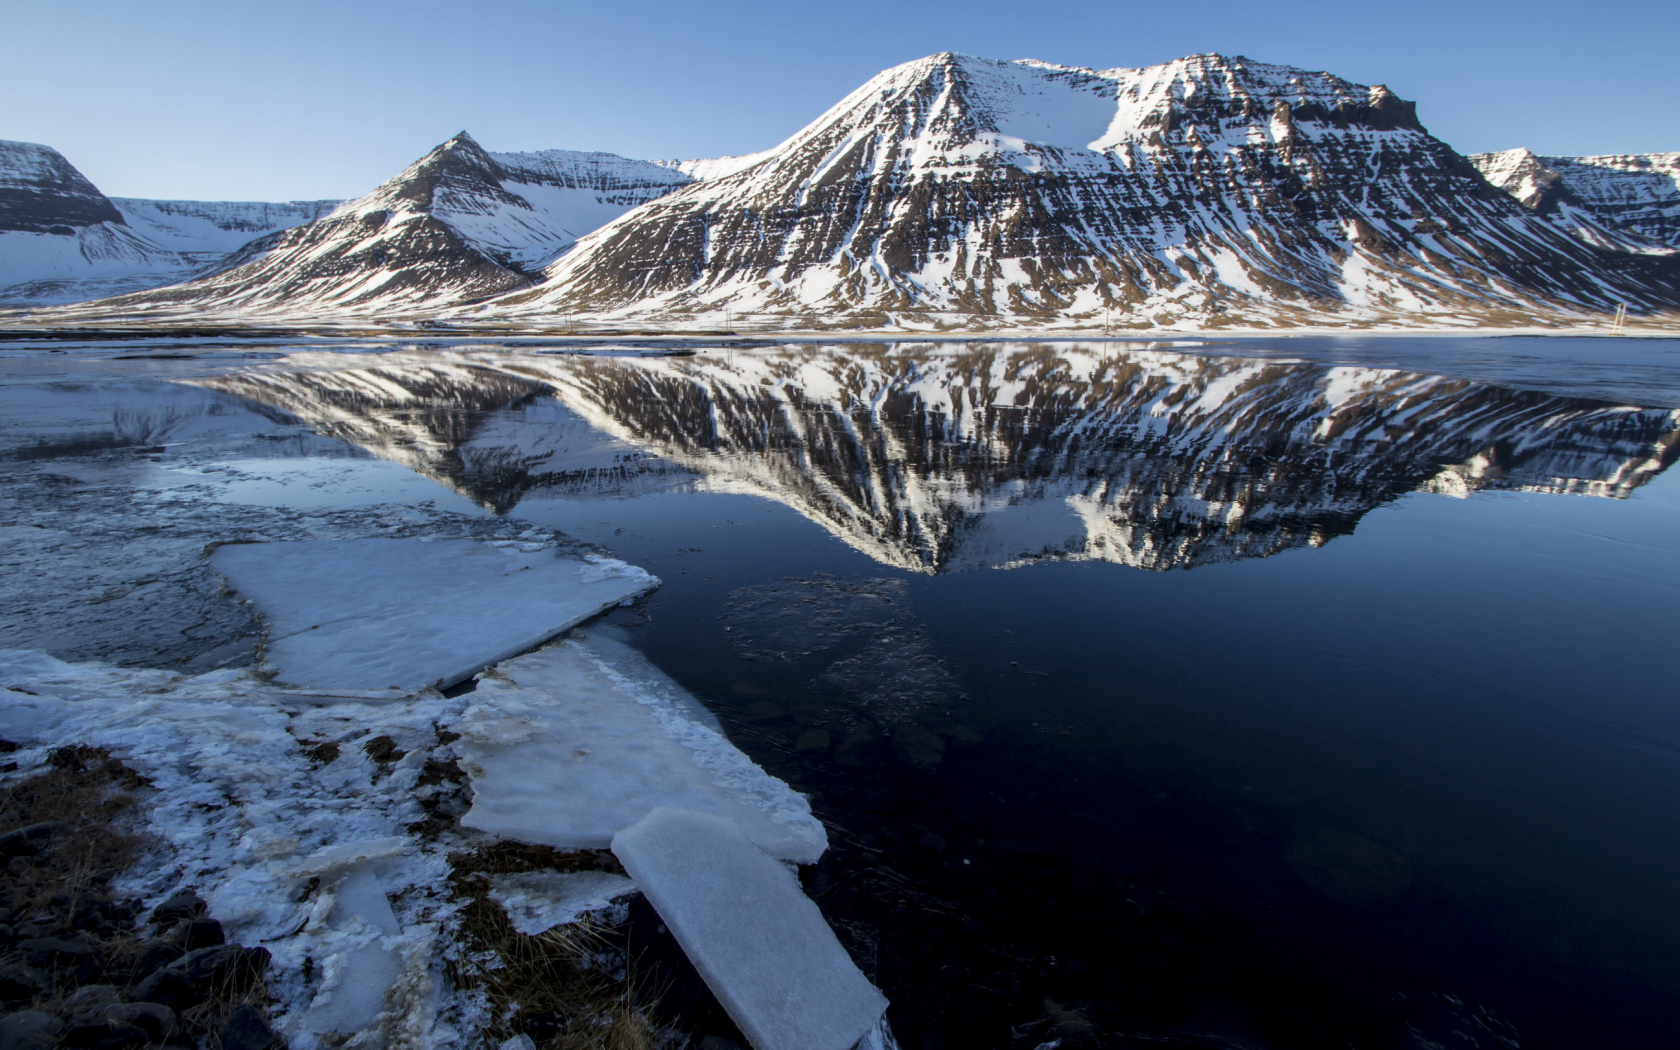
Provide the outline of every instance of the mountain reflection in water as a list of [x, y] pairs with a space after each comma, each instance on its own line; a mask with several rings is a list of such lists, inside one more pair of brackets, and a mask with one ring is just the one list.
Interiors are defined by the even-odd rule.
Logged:
[[1395, 370], [1100, 347], [897, 344], [703, 352], [696, 356], [387, 355], [368, 367], [260, 370], [205, 379], [199, 384], [294, 414], [317, 429], [429, 475], [501, 514], [530, 494], [617, 498], [683, 486], [757, 495], [787, 505], [881, 563], [927, 574], [1050, 559], [1094, 559], [1159, 570], [1265, 556], [1349, 533], [1365, 513], [1410, 491], [1462, 494], [1499, 489], [1623, 498], [1665, 469], [1677, 455], [1680, 412], [1633, 408]]

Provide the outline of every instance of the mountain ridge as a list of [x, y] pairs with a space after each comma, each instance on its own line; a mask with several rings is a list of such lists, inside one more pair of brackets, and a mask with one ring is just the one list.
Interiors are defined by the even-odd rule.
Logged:
[[882, 71], [769, 151], [701, 161], [645, 161], [568, 150], [492, 154], [463, 130], [372, 191], [307, 223], [271, 232], [174, 285], [71, 307], [56, 316], [72, 322], [262, 316], [279, 321], [394, 315], [464, 324], [715, 326], [746, 314], [767, 328], [972, 330], [1437, 325], [1549, 326], [1597, 321], [1624, 303], [1636, 317], [1680, 311], [1680, 250], [1662, 240], [1680, 206], [1614, 200], [1635, 173], [1584, 157], [1570, 189], [1552, 168], [1465, 157], [1427, 132], [1410, 100], [1329, 74], [1207, 52], [1144, 68], [1085, 69], [1032, 59], [1007, 62], [943, 52]]
[[1233, 316], [1285, 325], [1333, 311], [1355, 319], [1432, 312], [1438, 315], [1606, 310], [1617, 301], [1672, 305], [1675, 273], [1604, 255], [1530, 216], [1417, 121], [1415, 106], [1382, 87], [1245, 59], [1202, 54], [1143, 69], [1092, 70], [1031, 61], [1008, 63], [943, 53], [884, 71], [744, 171], [682, 190], [598, 230], [546, 271], [545, 289], [508, 305], [632, 317], [689, 312], [849, 313], [878, 324], [892, 312], [1041, 322], [1067, 315], [1101, 323], [1104, 310], [1155, 325], [1171, 317], [1217, 322]]

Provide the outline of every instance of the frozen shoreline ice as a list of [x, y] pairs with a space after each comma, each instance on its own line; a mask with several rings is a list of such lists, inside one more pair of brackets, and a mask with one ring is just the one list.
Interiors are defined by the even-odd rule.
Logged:
[[662, 805], [696, 810], [733, 821], [754, 844], [780, 859], [814, 863], [826, 849], [828, 836], [801, 795], [765, 772], [724, 738], [708, 714], [703, 721], [694, 712], [697, 703], [625, 646], [590, 632], [500, 664], [483, 677], [456, 729], [463, 736], [455, 745], [473, 782], [474, 803], [461, 823], [503, 837], [564, 848], [606, 848], [616, 834]]
[[281, 682], [302, 687], [375, 690], [385, 688], [449, 688], [491, 665], [538, 645], [605, 609], [653, 589], [660, 581], [638, 568], [610, 558], [561, 556], [545, 545], [411, 538], [227, 544], [213, 552], [210, 563], [264, 614], [270, 630], [266, 656]]

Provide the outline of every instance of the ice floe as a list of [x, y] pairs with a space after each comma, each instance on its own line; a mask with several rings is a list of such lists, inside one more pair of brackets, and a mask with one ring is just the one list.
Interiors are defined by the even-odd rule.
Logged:
[[263, 613], [270, 629], [266, 657], [281, 682], [302, 687], [357, 689], [450, 687], [492, 664], [529, 649], [609, 607], [652, 589], [659, 581], [638, 568], [602, 556], [566, 557], [542, 544], [492, 543], [421, 538], [230, 544], [214, 551], [211, 564]]
[[731, 820], [756, 846], [778, 858], [808, 863], [819, 859], [827, 844], [826, 831], [811, 814], [808, 802], [729, 743], [709, 716], [699, 717], [694, 699], [647, 666], [627, 659], [628, 650], [609, 639], [586, 634], [500, 664], [482, 678], [455, 730], [463, 736], [454, 744], [472, 781], [474, 801], [462, 824], [504, 837], [565, 848], [604, 848], [621, 831], [660, 806], [677, 806]]
[[849, 1050], [872, 1032], [886, 1009], [887, 1001], [857, 968], [789, 869], [752, 844], [732, 821], [706, 814], [662, 807], [614, 837], [612, 847], [712, 991], [756, 1050]]
[[523, 872], [493, 876], [489, 897], [503, 907], [515, 929], [522, 934], [537, 935], [555, 927], [575, 922], [589, 914], [613, 911], [616, 900], [635, 892], [637, 888], [632, 879], [609, 872], [587, 870], [574, 872]]

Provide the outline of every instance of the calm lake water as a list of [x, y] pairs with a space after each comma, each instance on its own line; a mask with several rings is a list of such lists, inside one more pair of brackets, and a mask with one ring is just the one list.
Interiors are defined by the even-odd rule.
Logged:
[[229, 538], [555, 530], [610, 550], [665, 580], [648, 601], [610, 616], [635, 645], [717, 711], [737, 745], [810, 797], [836, 845], [804, 881], [856, 959], [892, 998], [894, 1026], [905, 1048], [1081, 1046], [1356, 1047], [1669, 1047], [1680, 1024], [1680, 650], [1673, 640], [1680, 579], [1680, 340], [1313, 338], [1165, 344], [868, 344], [575, 354], [483, 345], [356, 354], [329, 346], [83, 349], [0, 360], [0, 645], [193, 671], [250, 660], [255, 625], [207, 573], [202, 545]]

